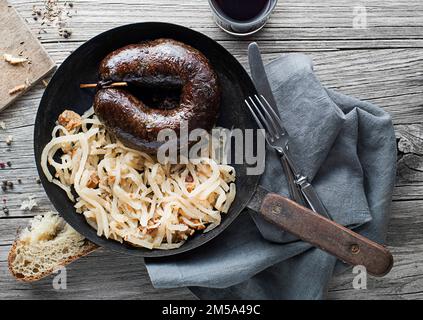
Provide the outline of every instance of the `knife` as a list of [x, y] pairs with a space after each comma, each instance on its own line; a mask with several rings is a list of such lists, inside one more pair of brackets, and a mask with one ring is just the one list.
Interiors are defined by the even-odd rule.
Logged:
[[[279, 111], [270, 86], [266, 73], [259, 48], [256, 42], [252, 42], [248, 47], [248, 57], [250, 68], [250, 72], [256, 89], [260, 94], [264, 96], [271, 106], [274, 111], [279, 115]], [[295, 178], [287, 159], [283, 153], [279, 153], [280, 160], [288, 182], [289, 193], [291, 198], [301, 205], [306, 206], [306, 203], [302, 194], [298, 186], [295, 182]], [[284, 134], [288, 137], [288, 134], [285, 130]]]
[[[281, 124], [282, 127], [281, 148], [275, 148], [279, 153], [283, 153], [284, 157], [280, 161], [287, 162], [293, 174], [295, 183], [300, 189], [307, 203], [313, 211], [322, 215], [332, 220], [331, 216], [321, 201], [320, 198], [312, 185], [309, 181], [307, 176], [304, 176], [296, 165], [291, 154], [288, 146], [289, 140], [289, 136], [286, 130]], [[253, 66], [252, 70], [253, 80], [255, 76], [258, 80], [257, 83], [258, 87], [256, 87], [261, 95], [262, 95], [273, 110], [277, 110], [277, 106], [273, 94], [271, 90], [261, 57], [257, 43], [254, 42], [249, 45], [249, 61]], [[263, 94], [262, 89], [268, 95], [266, 96]]]
[[[314, 188], [308, 181], [307, 177], [303, 176], [293, 160], [288, 147], [289, 137], [285, 129], [283, 129], [283, 135], [280, 139], [279, 152], [284, 154], [290, 172], [297, 187], [299, 186], [312, 211], [306, 208], [301, 203], [297, 204], [276, 194], [266, 196], [263, 201], [257, 201], [256, 196], [251, 201], [253, 210], [260, 213], [267, 220], [275, 224], [291, 234], [333, 255], [343, 261], [353, 265], [363, 265], [370, 274], [381, 276], [389, 272], [393, 264], [393, 258], [388, 249], [334, 222], [319, 198]], [[255, 42], [249, 45], [249, 58], [251, 74], [257, 90], [263, 96], [274, 111], [279, 114], [276, 103], [265, 72], [259, 49]], [[259, 187], [257, 195], [263, 195], [263, 188]]]

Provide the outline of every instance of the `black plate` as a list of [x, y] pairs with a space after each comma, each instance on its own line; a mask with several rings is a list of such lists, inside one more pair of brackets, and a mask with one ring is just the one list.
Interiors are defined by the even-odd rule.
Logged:
[[158, 38], [171, 38], [186, 43], [199, 50], [209, 59], [219, 77], [222, 89], [222, 99], [220, 115], [217, 125], [229, 128], [257, 128], [244, 109], [244, 98], [249, 95], [254, 94], [255, 90], [250, 78], [238, 61], [225, 49], [213, 40], [202, 34], [187, 28], [178, 25], [163, 23], [148, 22], [126, 25], [105, 32], [86, 42], [76, 50], [63, 62], [54, 75], [44, 93], [38, 110], [35, 123], [34, 140], [35, 158], [38, 171], [46, 193], [56, 209], [65, 220], [77, 231], [96, 244], [117, 251], [147, 257], [159, 257], [172, 255], [193, 249], [216, 237], [221, 232], [233, 221], [246, 205], [253, 193], [258, 183], [259, 176], [249, 176], [245, 174], [246, 169], [245, 165], [235, 165], [237, 173], [237, 196], [228, 214], [223, 216], [221, 225], [208, 233], [199, 233], [192, 237], [180, 248], [171, 250], [150, 250], [142, 248], [137, 248], [98, 236], [95, 230], [88, 225], [82, 215], [76, 213], [72, 203], [61, 189], [53, 184], [48, 182], [42, 171], [40, 163], [42, 150], [50, 140], [52, 130], [59, 115], [66, 109], [70, 109], [81, 114], [92, 106], [94, 90], [79, 90], [80, 83], [96, 83], [99, 63], [108, 53], [125, 45]]

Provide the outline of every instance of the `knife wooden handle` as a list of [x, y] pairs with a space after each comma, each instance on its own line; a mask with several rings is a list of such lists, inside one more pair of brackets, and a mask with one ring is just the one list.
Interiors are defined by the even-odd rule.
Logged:
[[367, 272], [375, 276], [382, 276], [387, 274], [391, 270], [393, 263], [393, 258], [388, 249], [356, 233], [345, 227], [317, 214], [310, 210], [290, 200], [279, 195], [270, 193], [265, 196], [261, 206], [261, 214], [269, 221], [289, 232], [301, 239], [335, 256], [339, 259], [351, 265], [362, 265], [366, 267]]

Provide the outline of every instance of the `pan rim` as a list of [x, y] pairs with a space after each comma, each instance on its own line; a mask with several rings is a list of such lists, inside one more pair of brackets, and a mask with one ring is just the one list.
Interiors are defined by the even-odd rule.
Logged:
[[88, 233], [81, 230], [79, 222], [69, 219], [67, 213], [62, 213], [56, 200], [53, 192], [48, 192], [46, 186], [51, 183], [47, 181], [42, 170], [40, 158], [42, 150], [45, 146], [37, 139], [41, 130], [40, 125], [43, 115], [42, 106], [46, 105], [49, 98], [49, 92], [57, 79], [61, 77], [64, 67], [73, 57], [78, 55], [78, 52], [91, 45], [100, 41], [109, 35], [129, 28], [156, 27], [160, 26], [164, 27], [172, 28], [177, 32], [191, 33], [213, 43], [218, 49], [226, 54], [233, 62], [244, 80], [249, 82], [246, 86], [255, 91], [255, 87], [247, 72], [236, 58], [220, 44], [214, 40], [200, 32], [194, 30], [177, 24], [162, 22], [139, 22], [120, 26], [105, 31], [88, 40], [72, 52], [60, 65], [55, 72], [43, 94], [38, 108], [34, 125], [34, 139], [33, 143], [35, 162], [40, 179], [47, 196], [57, 212], [64, 220], [87, 239], [92, 242], [105, 249], [136, 256], [140, 256], [148, 258], [156, 258], [172, 256], [194, 250], [217, 237], [237, 218], [240, 213], [244, 211], [248, 203], [253, 196], [259, 182], [260, 176], [255, 177], [253, 190], [249, 196], [245, 196], [240, 203], [240, 209], [236, 212], [230, 212], [225, 219], [227, 223], [218, 225], [219, 231], [204, 239], [193, 246], [186, 246], [186, 243], [177, 249], [165, 250], [155, 249], [151, 250], [143, 248], [136, 247], [121, 243], [111, 239], [107, 239], [103, 236], [99, 236], [94, 233]]

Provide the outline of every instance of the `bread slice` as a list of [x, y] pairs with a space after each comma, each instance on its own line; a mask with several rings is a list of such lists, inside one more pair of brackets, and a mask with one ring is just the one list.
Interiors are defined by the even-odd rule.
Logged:
[[90, 242], [72, 228], [60, 217], [56, 214], [52, 213], [48, 213], [43, 216], [37, 216], [32, 219], [29, 227], [25, 228], [14, 242], [9, 252], [8, 261], [9, 270], [15, 278], [21, 281], [29, 282], [38, 280], [52, 273], [60, 266], [64, 266], [93, 251], [99, 247]]

